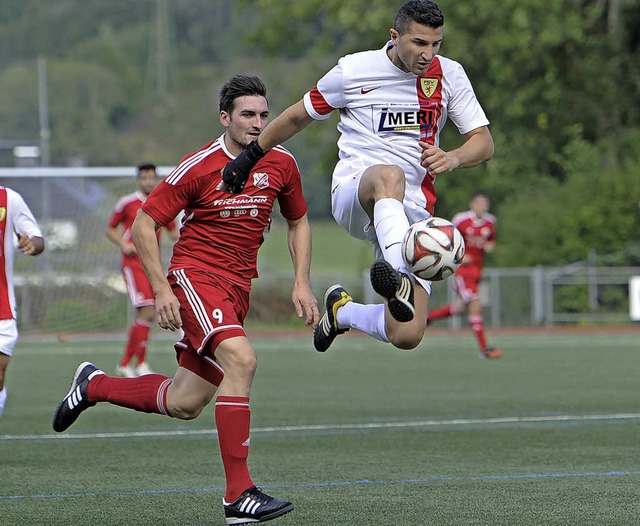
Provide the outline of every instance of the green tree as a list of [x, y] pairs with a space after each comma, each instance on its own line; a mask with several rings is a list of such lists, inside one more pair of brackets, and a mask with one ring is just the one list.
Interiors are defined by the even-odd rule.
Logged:
[[[463, 64], [492, 123], [497, 155], [490, 163], [474, 170], [440, 175], [437, 184], [440, 196], [436, 214], [447, 217], [466, 205], [471, 189], [482, 186], [491, 193], [495, 212], [503, 216], [501, 241], [504, 251], [499, 250], [494, 260], [507, 264], [529, 264], [580, 260], [598, 239], [611, 250], [611, 235], [605, 235], [604, 216], [617, 223], [605, 222], [616, 239], [616, 246], [624, 246], [637, 239], [631, 201], [636, 188], [628, 172], [638, 167], [630, 157], [629, 139], [640, 127], [640, 3], [593, 0], [505, 0], [499, 4], [489, 0], [469, 2], [441, 2], [446, 21], [443, 54]], [[336, 58], [351, 50], [379, 47], [386, 37], [400, 2], [391, 4], [383, 0], [354, 0], [332, 1], [256, 0], [261, 19], [254, 35], [273, 53], [311, 54], [333, 50]], [[444, 149], [454, 147], [460, 139], [448, 128], [441, 139]], [[591, 191], [595, 187], [611, 200], [602, 206]], [[631, 184], [631, 191], [621, 193], [613, 189]], [[605, 207], [617, 209], [615, 214], [604, 214]], [[587, 165], [577, 171], [575, 164]], [[604, 172], [612, 178], [601, 178]]]

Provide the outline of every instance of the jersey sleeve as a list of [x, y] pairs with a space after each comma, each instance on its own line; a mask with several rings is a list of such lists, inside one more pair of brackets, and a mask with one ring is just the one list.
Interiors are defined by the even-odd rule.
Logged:
[[458, 214], [455, 214], [451, 221], [456, 227], [456, 228], [460, 228], [460, 226], [464, 220], [465, 219], [465, 215], [461, 213], [456, 213]]
[[170, 228], [169, 226], [186, 206], [189, 201], [193, 187], [197, 181], [192, 181], [184, 184], [176, 185], [170, 184], [163, 180], [158, 184], [147, 198], [141, 208], [159, 225], [163, 227]]
[[288, 178], [282, 190], [278, 196], [278, 201], [280, 208], [280, 212], [285, 219], [293, 221], [300, 219], [307, 211], [307, 204], [302, 190], [301, 177], [299, 170], [295, 161], [292, 159], [287, 169]]
[[24, 200], [21, 195], [14, 191], [7, 189], [7, 195], [10, 202], [9, 206], [11, 207], [13, 220], [13, 228], [17, 233], [31, 237], [44, 237], [37, 223], [33, 214]]
[[347, 102], [345, 96], [343, 78], [344, 78], [342, 62], [340, 60], [337, 65], [321, 78], [313, 89], [305, 94], [304, 99], [305, 108], [309, 116], [317, 120], [324, 120], [330, 117], [332, 111], [336, 109], [345, 107]]
[[488, 125], [489, 121], [486, 116], [475, 94], [470, 81], [461, 65], [457, 63], [457, 66], [452, 73], [451, 83], [452, 87], [452, 96], [449, 103], [448, 112], [449, 117], [456, 126], [461, 134], [465, 134], [477, 128]]
[[124, 216], [123, 211], [125, 210], [121, 207], [116, 207], [112, 213], [109, 219], [108, 224], [111, 228], [116, 228], [123, 220]]

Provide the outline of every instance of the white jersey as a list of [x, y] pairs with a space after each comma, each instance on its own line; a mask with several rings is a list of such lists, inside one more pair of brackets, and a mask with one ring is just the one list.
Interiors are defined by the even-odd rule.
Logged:
[[0, 186], [0, 193], [6, 192], [6, 202], [0, 208], [0, 231], [2, 235], [0, 261], [0, 319], [16, 318], [16, 306], [13, 281], [13, 272], [14, 254], [17, 247], [17, 240], [16, 233], [30, 237], [42, 237], [42, 233], [32, 213], [23, 199], [16, 191]]
[[[391, 45], [391, 40], [382, 49], [351, 54], [340, 59], [337, 65], [318, 81], [318, 85], [304, 96], [305, 108], [311, 117], [318, 120], [326, 119], [334, 109], [340, 109], [340, 122], [338, 126], [341, 136], [338, 142], [340, 160], [334, 172], [334, 185], [342, 177], [353, 177], [353, 167], [365, 168], [377, 164], [396, 164], [402, 168], [406, 177], [405, 207], [414, 221], [425, 215], [425, 210], [432, 215], [436, 199], [434, 184], [435, 174], [428, 173], [420, 164], [422, 152], [418, 140], [438, 146], [440, 133], [448, 117], [453, 121], [462, 135], [489, 123], [463, 68], [459, 63], [441, 56], [435, 56], [426, 73], [420, 76], [400, 70], [389, 59], [387, 51]], [[345, 170], [345, 164], [352, 168]]]

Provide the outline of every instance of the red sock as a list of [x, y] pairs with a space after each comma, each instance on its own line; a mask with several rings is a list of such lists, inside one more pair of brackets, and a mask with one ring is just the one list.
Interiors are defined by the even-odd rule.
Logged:
[[173, 380], [169, 377], [157, 374], [151, 374], [133, 378], [121, 378], [111, 377], [106, 375], [96, 375], [89, 383], [87, 390], [87, 398], [90, 403], [106, 401], [119, 406], [143, 412], [167, 415], [166, 402], [167, 389]]
[[469, 315], [469, 321], [471, 328], [475, 335], [479, 346], [481, 351], [487, 348], [487, 346], [484, 332], [483, 319], [482, 315]]
[[456, 313], [455, 305], [447, 305], [433, 310], [429, 312], [427, 321], [435, 321], [435, 320], [447, 318], [451, 316]]
[[133, 356], [137, 356], [137, 363], [139, 364], [145, 361], [147, 343], [149, 336], [150, 328], [150, 324], [140, 319], [136, 319], [130, 328], [126, 348], [120, 365], [125, 366], [129, 364]]
[[245, 490], [254, 485], [248, 471], [247, 462], [250, 438], [250, 419], [249, 398], [234, 396], [218, 396], [215, 405], [215, 416], [218, 433], [221, 455], [226, 477], [226, 485], [225, 502], [230, 503], [237, 499]]

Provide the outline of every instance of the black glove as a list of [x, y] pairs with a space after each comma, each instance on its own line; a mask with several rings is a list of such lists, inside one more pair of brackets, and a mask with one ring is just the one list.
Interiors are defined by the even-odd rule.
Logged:
[[219, 189], [235, 194], [239, 194], [244, 188], [249, 176], [250, 172], [258, 161], [267, 154], [260, 146], [255, 139], [233, 160], [228, 163], [224, 168], [222, 172], [222, 183]]

